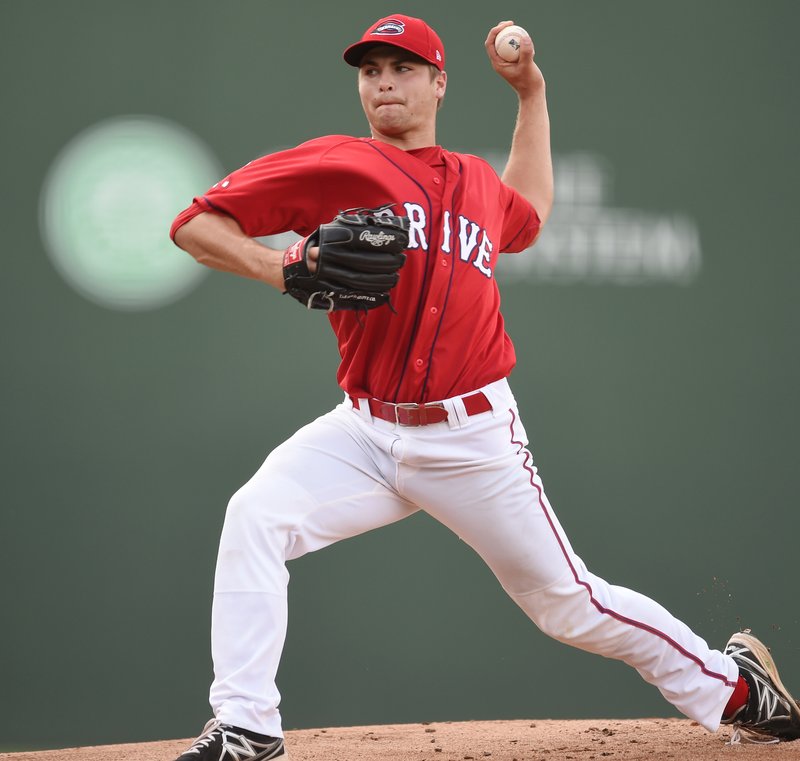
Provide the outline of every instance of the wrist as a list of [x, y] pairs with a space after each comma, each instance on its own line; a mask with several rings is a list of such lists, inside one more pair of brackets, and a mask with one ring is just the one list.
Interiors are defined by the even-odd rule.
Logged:
[[544, 97], [546, 90], [546, 84], [543, 76], [540, 70], [534, 65], [535, 71], [535, 75], [523, 82], [518, 83], [515, 89], [519, 98], [520, 102], [526, 101], [534, 102], [539, 100]]
[[254, 262], [255, 270], [254, 277], [262, 282], [275, 288], [282, 292], [285, 291], [284, 275], [283, 270], [285, 250], [280, 250], [267, 247], [255, 240], [251, 240], [252, 245], [259, 247], [247, 257]]

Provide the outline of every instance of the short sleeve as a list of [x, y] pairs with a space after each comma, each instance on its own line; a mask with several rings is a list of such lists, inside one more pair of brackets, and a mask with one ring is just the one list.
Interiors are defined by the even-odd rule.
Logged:
[[518, 253], [533, 244], [541, 230], [541, 221], [535, 209], [519, 192], [501, 182], [501, 202], [504, 206], [504, 223], [500, 251], [507, 253]]
[[172, 239], [181, 226], [200, 213], [211, 212], [227, 215], [235, 219], [247, 236], [256, 237], [276, 234], [292, 230], [304, 235], [308, 234], [318, 226], [320, 202], [319, 171], [320, 157], [328, 147], [322, 140], [315, 140], [291, 149], [274, 153], [252, 161], [215, 184], [204, 194], [193, 199], [193, 204], [180, 213], [173, 222], [170, 232]]

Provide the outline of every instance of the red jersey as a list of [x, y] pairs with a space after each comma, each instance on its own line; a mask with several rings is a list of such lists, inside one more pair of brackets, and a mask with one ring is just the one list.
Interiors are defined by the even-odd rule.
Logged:
[[466, 393], [507, 376], [517, 361], [512, 343], [505, 331], [494, 267], [500, 252], [519, 252], [532, 243], [541, 225], [535, 209], [515, 190], [503, 184], [489, 164], [476, 156], [449, 152], [437, 146], [408, 151], [371, 139], [329, 135], [255, 160], [218, 183], [174, 219], [170, 235], [200, 212], [217, 212], [233, 217], [248, 236], [259, 237], [293, 230], [304, 237], [345, 209], [390, 207], [390, 213], [409, 217], [411, 227], [407, 259], [390, 297], [397, 314], [386, 306], [364, 312], [338, 311], [328, 316], [337, 337], [341, 361], [336, 379], [349, 395], [399, 403], [435, 401]]

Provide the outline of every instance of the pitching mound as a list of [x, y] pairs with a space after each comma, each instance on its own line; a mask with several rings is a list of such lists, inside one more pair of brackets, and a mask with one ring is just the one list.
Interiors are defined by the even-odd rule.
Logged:
[[[768, 745], [740, 744], [730, 745], [731, 731], [723, 730], [713, 736], [691, 721], [672, 719], [578, 721], [537, 720], [450, 722], [287, 731], [287, 745], [291, 761], [587, 761], [651, 761], [656, 758], [677, 761], [768, 761], [800, 760], [800, 741]], [[190, 744], [187, 739], [160, 742], [25, 753], [0, 754], [3, 761], [171, 761]]]

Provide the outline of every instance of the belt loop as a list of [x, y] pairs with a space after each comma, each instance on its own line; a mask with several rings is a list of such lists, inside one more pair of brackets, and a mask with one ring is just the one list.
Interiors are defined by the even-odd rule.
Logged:
[[490, 403], [492, 408], [492, 414], [495, 418], [503, 411], [507, 410], [511, 404], [513, 407], [514, 400], [507, 379], [505, 378], [489, 384], [481, 389], [484, 394]]
[[372, 422], [372, 415], [369, 406], [368, 398], [361, 398], [347, 397], [349, 398], [354, 412], [367, 422]]
[[464, 403], [461, 397], [455, 397], [442, 401], [443, 404], [448, 413], [448, 422], [450, 429], [455, 429], [462, 428], [469, 424], [469, 417], [467, 414]]

